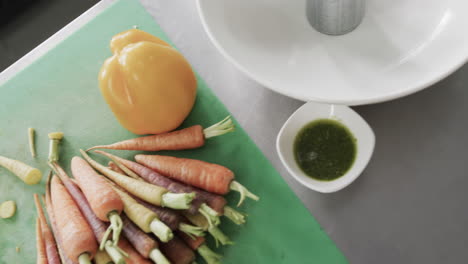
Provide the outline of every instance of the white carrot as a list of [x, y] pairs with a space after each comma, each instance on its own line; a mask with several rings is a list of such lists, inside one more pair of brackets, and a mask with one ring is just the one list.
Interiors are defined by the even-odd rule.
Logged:
[[2, 166], [6, 168], [6, 169], [10, 171], [18, 177], [24, 182], [29, 185], [31, 185], [39, 183], [42, 177], [42, 175], [41, 171], [26, 164], [22, 162], [4, 157], [0, 155], [0, 166]]

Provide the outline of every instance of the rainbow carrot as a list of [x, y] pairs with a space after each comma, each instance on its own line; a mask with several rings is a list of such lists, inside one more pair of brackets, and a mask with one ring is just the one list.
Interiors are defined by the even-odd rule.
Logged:
[[[105, 236], [106, 230], [107, 228], [103, 222], [95, 215], [89, 203], [86, 199], [84, 195], [76, 183], [69, 178], [65, 171], [56, 163], [52, 163], [51, 166], [57, 174], [62, 181], [65, 187], [79, 208], [79, 209], [89, 224], [95, 237], [98, 242], [102, 242]], [[116, 264], [125, 264], [124, 256], [128, 253], [117, 246], [113, 245], [112, 241], [107, 241], [105, 245], [105, 249], [114, 262]]]
[[65, 252], [69, 258], [82, 264], [87, 263], [89, 264], [94, 255], [97, 250], [97, 244], [90, 227], [82, 215], [76, 204], [61, 182], [58, 177], [53, 177], [51, 184], [51, 196], [54, 215], [56, 216], [56, 221], [58, 229], [58, 234], [66, 247], [64, 248]]
[[120, 233], [122, 229], [123, 225], [122, 221], [119, 215], [123, 210], [123, 203], [120, 197], [106, 181], [106, 180], [96, 173], [85, 160], [79, 157], [74, 157], [72, 160], [71, 169], [74, 177], [77, 179], [80, 186], [87, 186], [82, 190], [95, 214], [102, 221], [110, 222], [111, 223], [102, 240], [100, 246], [100, 250], [103, 250], [111, 231], [113, 234], [113, 244], [117, 245]]
[[197, 236], [204, 236], [204, 232], [203, 232], [202, 228], [188, 224], [185, 220], [183, 223], [183, 217], [178, 213], [171, 209], [159, 207], [145, 202], [138, 199], [134, 199], [139, 203], [152, 211], [157, 214], [160, 220], [173, 230], [179, 230], [183, 232], [192, 237]]
[[[116, 164], [120, 164], [120, 167], [129, 169], [139, 177], [150, 183], [166, 188], [172, 192], [177, 193], [195, 193], [195, 197], [188, 211], [193, 214], [200, 213], [206, 217], [211, 226], [217, 225], [220, 223], [218, 211], [222, 211], [227, 201], [221, 196], [212, 194], [207, 192], [185, 184], [182, 184], [166, 177], [138, 163], [127, 160], [102, 151], [96, 150], [96, 153], [103, 155], [113, 160]], [[216, 209], [212, 208], [206, 204], [214, 205]]]
[[234, 125], [230, 117], [230, 115], [221, 121], [205, 129], [198, 125], [176, 131], [160, 134], [142, 137], [126, 140], [108, 145], [101, 145], [90, 148], [87, 151], [100, 148], [101, 149], [128, 150], [153, 151], [166, 150], [179, 150], [199, 148], [205, 144], [205, 139], [222, 135], [234, 131]]
[[177, 237], [174, 237], [172, 240], [167, 243], [162, 243], [160, 246], [161, 250], [164, 254], [171, 262], [173, 264], [188, 264], [192, 263], [195, 259], [195, 255], [193, 251], [181, 240]]
[[124, 216], [122, 217], [124, 226], [123, 231], [124, 234], [130, 242], [134, 247], [143, 257], [152, 259], [155, 263], [160, 264], [169, 264], [169, 262], [159, 249], [158, 247], [158, 243], [148, 235], [136, 226], [131, 220]]
[[80, 150], [80, 151], [84, 158], [88, 161], [90, 165], [130, 193], [141, 199], [153, 204], [160, 206], [173, 208], [176, 209], [185, 209], [189, 208], [191, 203], [195, 196], [195, 193], [172, 193], [165, 188], [147, 183], [143, 181], [137, 180], [118, 173], [100, 164], [89, 157], [84, 151]]
[[135, 160], [139, 163], [144, 165], [166, 176], [178, 181], [203, 189], [207, 191], [223, 195], [227, 193], [231, 190], [238, 191], [241, 196], [238, 206], [242, 204], [246, 197], [248, 197], [254, 200], [260, 200], [257, 196], [252, 193], [246, 188], [236, 181], [234, 181], [234, 173], [226, 167], [220, 165], [198, 160], [157, 155], [136, 155]]
[[34, 194], [34, 200], [36, 207], [43, 236], [44, 240], [47, 257], [48, 263], [51, 264], [60, 264], [60, 257], [57, 250], [56, 243], [54, 236], [47, 223], [46, 217], [45, 216], [37, 194]]
[[54, 214], [53, 213], [52, 203], [50, 195], [50, 184], [52, 176], [52, 173], [50, 172], [47, 179], [46, 186], [45, 197], [43, 197], [43, 201], [44, 201], [51, 226], [53, 233], [57, 243], [58, 252], [63, 264], [77, 264], [69, 258], [67, 256], [64, 252], [64, 247], [63, 243], [58, 235], [58, 231], [56, 223]]
[[38, 216], [36, 219], [36, 244], [37, 256], [36, 263], [39, 264], [48, 264], [47, 257], [46, 253], [44, 240], [40, 221]]

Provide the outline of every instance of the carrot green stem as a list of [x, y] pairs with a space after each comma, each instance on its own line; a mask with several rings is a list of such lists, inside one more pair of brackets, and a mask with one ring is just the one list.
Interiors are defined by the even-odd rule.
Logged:
[[219, 244], [220, 242], [221, 244], [222, 245], [226, 245], [231, 244], [229, 245], [235, 244], [217, 227], [212, 227], [208, 229], [208, 231], [215, 240], [217, 248]]
[[109, 241], [110, 233], [112, 232], [113, 237], [112, 238], [112, 245], [117, 246], [123, 226], [123, 223], [117, 211], [113, 211], [108, 214], [108, 219], [110, 220], [110, 224], [108, 228], [104, 234], [99, 248], [101, 250], [103, 250]]
[[200, 206], [199, 211], [207, 220], [210, 228], [218, 225], [220, 224], [220, 219], [217, 212], [213, 209], [204, 203]]
[[158, 264], [170, 264], [169, 260], [168, 260], [157, 247], [150, 252], [149, 257], [154, 262]]
[[221, 121], [203, 130], [206, 139], [213, 137], [219, 136], [233, 131], [235, 130], [235, 127], [230, 116], [228, 116]]
[[78, 260], [79, 264], [91, 264], [91, 262], [90, 257], [88, 253], [85, 253], [81, 254], [78, 258]]
[[123, 226], [123, 224], [122, 220], [119, 215], [118, 212], [114, 211], [113, 211], [109, 213], [108, 218], [110, 221], [111, 225], [109, 225], [113, 227], [113, 244], [116, 246], [118, 243]]
[[190, 225], [185, 223], [180, 223], [178, 227], [179, 230], [185, 233], [190, 237], [193, 239], [195, 239], [194, 235], [195, 236], [204, 236], [205, 234], [202, 228], [197, 226]]
[[225, 216], [233, 222], [238, 225], [244, 224], [246, 222], [245, 217], [246, 215], [228, 206], [225, 206], [224, 209], [224, 216]]
[[35, 142], [35, 129], [33, 128], [28, 128], [28, 134], [29, 144], [30, 152], [32, 156], [32, 157], [36, 157]]
[[162, 195], [162, 201], [161, 206], [164, 207], [168, 207], [174, 209], [186, 209], [190, 208], [190, 205], [196, 194], [194, 192], [190, 193], [169, 193], [169, 192]]
[[167, 242], [169, 241], [173, 238], [173, 234], [170, 228], [158, 219], [154, 219], [150, 224], [150, 230], [163, 242]]
[[238, 207], [241, 206], [244, 201], [246, 197], [248, 197], [256, 201], [260, 200], [259, 199], [259, 197], [252, 193], [245, 187], [238, 182], [236, 181], [232, 181], [229, 187], [230, 187], [231, 190], [236, 191], [240, 193], [240, 199], [237, 205]]
[[207, 264], [219, 264], [221, 263], [222, 255], [218, 254], [214, 252], [205, 244], [202, 244], [197, 250], [197, 251], [203, 258]]
[[[121, 252], [123, 251], [119, 249], [119, 248], [115, 246], [109, 241], [108, 241], [105, 246], [105, 249], [107, 253], [112, 260], [115, 264], [125, 264], [125, 261], [124, 256]], [[128, 256], [126, 253], [124, 254], [127, 256]]]
[[52, 132], [54, 133], [49, 133], [48, 136], [50, 140], [49, 147], [49, 156], [48, 158], [49, 162], [57, 162], [59, 159], [59, 144], [63, 137], [63, 133], [61, 132]]

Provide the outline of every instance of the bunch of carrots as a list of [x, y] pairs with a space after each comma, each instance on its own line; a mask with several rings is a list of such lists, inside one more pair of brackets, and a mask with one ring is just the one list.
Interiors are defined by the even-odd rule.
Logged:
[[[222, 256], [211, 250], [206, 243], [206, 233], [213, 237], [217, 244], [227, 245], [233, 243], [219, 228], [222, 216], [239, 225], [245, 223], [245, 215], [228, 206], [223, 196], [231, 190], [238, 191], [240, 195], [239, 206], [248, 198], [259, 200], [256, 196], [234, 179], [234, 173], [226, 167], [198, 160], [156, 155], [135, 155], [135, 162], [98, 150], [93, 151], [110, 159], [107, 166], [99, 163], [89, 156], [87, 152], [80, 150], [83, 157], [74, 157], [71, 162], [71, 178], [55, 160], [49, 164], [53, 171], [48, 177], [44, 202], [49, 222], [43, 210], [38, 194], [34, 194], [34, 200], [39, 214], [36, 223], [37, 239], [37, 263], [64, 263], [68, 264], [105, 263], [128, 263], [187, 264], [194, 263], [197, 253], [209, 264], [221, 263]], [[99, 149], [132, 150], [152, 151], [193, 149], [203, 146], [206, 139], [233, 131], [233, 123], [229, 117], [205, 130], [199, 125], [168, 133], [137, 138], [112, 144], [93, 147], [87, 150]]]

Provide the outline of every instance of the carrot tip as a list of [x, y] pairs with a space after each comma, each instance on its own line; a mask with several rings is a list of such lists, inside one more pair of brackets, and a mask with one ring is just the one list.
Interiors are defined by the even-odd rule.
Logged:
[[205, 236], [205, 233], [204, 233], [202, 228], [184, 223], [180, 223], [178, 227], [180, 231], [181, 231], [188, 235], [190, 238], [195, 239], [195, 237], [198, 237]]
[[235, 243], [233, 242], [217, 227], [212, 227], [208, 229], [208, 231], [212, 236], [215, 240], [217, 248], [219, 244], [220, 242], [221, 244], [222, 245], [231, 245]]

